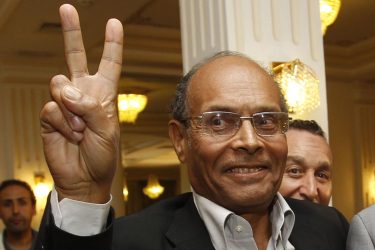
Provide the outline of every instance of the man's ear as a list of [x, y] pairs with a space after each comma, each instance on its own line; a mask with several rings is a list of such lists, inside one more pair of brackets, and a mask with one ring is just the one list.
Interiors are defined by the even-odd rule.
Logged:
[[176, 120], [171, 120], [168, 125], [169, 135], [169, 136], [174, 147], [176, 153], [181, 163], [185, 163], [186, 157], [186, 136], [186, 130], [185, 126]]

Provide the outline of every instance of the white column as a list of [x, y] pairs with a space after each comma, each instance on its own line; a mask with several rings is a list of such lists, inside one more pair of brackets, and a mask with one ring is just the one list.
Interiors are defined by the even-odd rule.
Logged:
[[180, 9], [184, 74], [198, 61], [221, 50], [232, 50], [244, 53], [265, 66], [269, 66], [273, 62], [285, 62], [298, 58], [313, 69], [320, 79], [320, 95], [321, 103], [318, 109], [297, 118], [317, 120], [324, 130], [328, 132], [325, 71], [324, 64], [323, 43], [320, 26], [319, 1], [314, 0], [194, 0], [180, 0]]

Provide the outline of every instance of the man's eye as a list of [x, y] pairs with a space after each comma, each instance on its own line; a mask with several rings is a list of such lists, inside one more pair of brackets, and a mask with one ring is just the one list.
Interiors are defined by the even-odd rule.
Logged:
[[330, 180], [330, 175], [328, 173], [324, 172], [319, 172], [315, 174], [317, 175], [316, 176], [321, 179], [324, 180]]
[[288, 168], [286, 171], [287, 174], [292, 177], [299, 177], [303, 175], [303, 170], [301, 168], [295, 167], [291, 167], [293, 168]]
[[223, 124], [223, 120], [219, 117], [214, 117], [211, 122], [211, 125], [218, 126], [222, 125]]
[[2, 202], [1, 205], [4, 207], [8, 207], [12, 206], [12, 202], [8, 201], [4, 201], [6, 202]]
[[19, 200], [19, 205], [23, 206], [27, 205], [28, 201], [27, 203], [27, 200], [23, 199], [21, 200]]
[[269, 117], [262, 117], [262, 119], [260, 121], [261, 124], [272, 124], [273, 123], [273, 119]]
[[227, 121], [221, 117], [220, 116], [216, 116], [212, 118], [209, 122], [208, 126], [215, 130], [217, 130], [224, 129], [227, 125]]
[[256, 121], [257, 125], [258, 126], [263, 128], [264, 129], [270, 128], [274, 128], [276, 124], [276, 122], [274, 118], [272, 117], [262, 117]]

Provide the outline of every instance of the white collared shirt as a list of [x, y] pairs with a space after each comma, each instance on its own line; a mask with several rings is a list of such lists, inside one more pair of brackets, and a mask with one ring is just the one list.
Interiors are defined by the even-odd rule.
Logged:
[[[193, 192], [194, 201], [200, 215], [206, 226], [215, 249], [220, 250], [235, 249], [242, 250], [257, 250], [257, 248], [253, 235], [252, 229], [248, 221], [241, 217], [211, 201]], [[288, 240], [294, 225], [295, 218], [294, 214], [282, 196], [278, 193], [275, 198], [275, 201], [270, 216], [272, 230], [272, 234], [267, 246], [267, 250], [293, 250], [295, 249]]]

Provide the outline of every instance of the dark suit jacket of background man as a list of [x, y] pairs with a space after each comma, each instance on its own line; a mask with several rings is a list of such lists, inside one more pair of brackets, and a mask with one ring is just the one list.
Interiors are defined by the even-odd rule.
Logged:
[[[41, 226], [36, 250], [68, 250], [77, 249], [103, 250], [107, 249], [120, 250], [161, 250], [178, 249], [205, 250], [214, 249], [207, 230], [195, 206], [191, 192], [173, 198], [162, 201], [136, 214], [120, 218], [113, 222], [113, 213], [109, 216], [106, 230], [98, 235], [86, 237], [75, 236], [58, 229], [54, 224], [49, 205], [47, 207]], [[287, 202], [296, 215], [296, 221], [289, 240], [297, 250], [344, 250], [349, 225], [343, 215], [334, 208], [316, 204], [308, 201], [302, 201], [286, 198]]]

